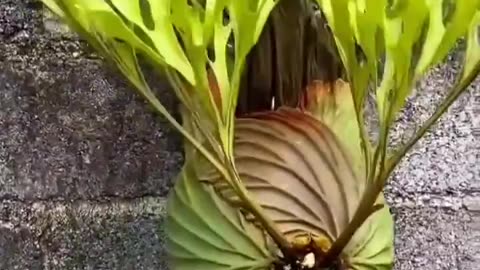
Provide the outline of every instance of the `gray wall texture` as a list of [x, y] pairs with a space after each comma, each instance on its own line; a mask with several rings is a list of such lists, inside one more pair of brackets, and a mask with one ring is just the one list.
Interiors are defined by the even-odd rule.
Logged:
[[[162, 228], [166, 195], [182, 161], [179, 137], [165, 121], [153, 113], [114, 70], [104, 64], [74, 36], [61, 30], [55, 23], [44, 16], [42, 4], [33, 0], [0, 0], [0, 269], [56, 270], [61, 269], [165, 269]], [[479, 270], [480, 264], [480, 81], [453, 106], [434, 129], [415, 148], [396, 171], [387, 189], [388, 200], [392, 205], [396, 223], [396, 270], [430, 270], [443, 269]], [[433, 107], [444, 95], [459, 67], [459, 55], [452, 55], [446, 64], [439, 66], [418, 88], [417, 94], [409, 101], [396, 127], [392, 144], [404, 141], [432, 111]], [[169, 108], [174, 108], [175, 102], [171, 95], [162, 94], [162, 99]]]

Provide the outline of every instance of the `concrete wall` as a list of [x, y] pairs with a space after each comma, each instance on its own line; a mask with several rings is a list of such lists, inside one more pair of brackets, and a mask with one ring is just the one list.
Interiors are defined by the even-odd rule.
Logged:
[[[154, 115], [114, 71], [103, 63], [72, 35], [63, 32], [51, 21], [43, 18], [41, 5], [35, 0], [0, 0], [0, 269], [165, 269], [162, 231], [165, 197], [182, 160], [178, 135], [160, 118]], [[398, 169], [387, 189], [388, 198], [394, 207], [397, 235], [397, 258], [396, 269], [407, 270], [453, 269], [480, 270], [480, 191], [480, 84], [476, 84], [473, 90], [463, 96], [430, 134], [419, 144]], [[412, 99], [399, 122], [393, 143], [403, 140], [399, 131], [411, 133], [432, 110], [430, 105], [440, 99], [459, 67], [455, 55], [448, 64], [438, 69], [421, 86], [421, 97]], [[164, 93], [161, 99], [171, 108], [176, 104], [171, 95]]]

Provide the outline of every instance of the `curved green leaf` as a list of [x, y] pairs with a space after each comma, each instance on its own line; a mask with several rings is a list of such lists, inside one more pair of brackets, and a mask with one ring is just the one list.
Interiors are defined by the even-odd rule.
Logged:
[[476, 11], [468, 30], [466, 51], [464, 55], [464, 65], [461, 72], [457, 77], [456, 83], [449, 92], [445, 99], [441, 103], [430, 117], [410, 139], [407, 143], [395, 151], [395, 152], [389, 159], [387, 165], [387, 172], [390, 173], [395, 167], [406, 153], [412, 148], [419, 139], [425, 135], [427, 131], [431, 128], [456, 100], [463, 92], [467, 91], [468, 87], [477, 77], [480, 72], [480, 43], [479, 39], [480, 23], [480, 5]]
[[[480, 0], [396, 0], [390, 1], [378, 0], [317, 0], [326, 15], [336, 40], [337, 45], [342, 53], [342, 59], [349, 72], [350, 85], [359, 125], [364, 125], [362, 116], [364, 108], [363, 104], [367, 91], [367, 83], [370, 78], [374, 78], [377, 109], [380, 122], [379, 139], [374, 148], [372, 159], [366, 146], [363, 150], [366, 161], [368, 179], [370, 184], [364, 197], [360, 202], [359, 209], [365, 211], [371, 207], [376, 196], [382, 189], [392, 171], [406, 152], [426, 131], [467, 87], [480, 68], [480, 59], [477, 54], [478, 50], [473, 48], [478, 45], [478, 31], [475, 27], [475, 17], [480, 5]], [[466, 35], [470, 35], [467, 47], [467, 59], [459, 82], [451, 92], [433, 116], [420, 129], [407, 144], [391, 158], [387, 158], [387, 152], [389, 133], [396, 117], [414, 88], [415, 83], [423, 76], [427, 69], [436, 64], [450, 51], [458, 40]], [[336, 253], [344, 245], [356, 226], [362, 223], [364, 218], [357, 214], [349, 227], [332, 250]], [[384, 55], [383, 72], [379, 85], [376, 79], [376, 61]], [[359, 136], [364, 146], [368, 140], [363, 131]]]
[[467, 27], [470, 23], [476, 11], [475, 1], [480, 2], [476, 0], [445, 0], [441, 1], [431, 1], [427, 2], [430, 9], [429, 24], [430, 26], [425, 41], [423, 45], [422, 54], [416, 66], [416, 76], [418, 77], [424, 74], [429, 67], [443, 60], [443, 59], [455, 44], [457, 40], [465, 35], [467, 31]]
[[57, 4], [55, 0], [42, 0], [45, 5], [55, 14], [60, 17], [60, 18], [65, 19], [65, 15], [61, 7]]
[[409, 0], [392, 12], [384, 14], [384, 33], [386, 53], [385, 68], [381, 83], [376, 92], [379, 115], [383, 130], [387, 129], [391, 124], [395, 115], [403, 105], [406, 98], [412, 90], [413, 78], [411, 70], [414, 69], [413, 62], [413, 49], [418, 39], [420, 39], [425, 25], [425, 21], [428, 14], [428, 10], [425, 1], [413, 1]]
[[[233, 159], [233, 123], [241, 72], [248, 52], [256, 42], [270, 11], [277, 1], [272, 0], [224, 1], [210, 0], [203, 6], [198, 3], [192, 3], [188, 0], [138, 0], [133, 1], [119, 0], [102, 1], [90, 0], [46, 0], [53, 10], [63, 17], [111, 60], [156, 109], [166, 117], [182, 134], [223, 176], [223, 178], [249, 206], [248, 210], [255, 214], [266, 230], [285, 251], [288, 244], [282, 236], [276, 231], [272, 222], [260, 214], [258, 205], [249, 199], [237, 176]], [[136, 57], [138, 53], [144, 53], [158, 71], [166, 73], [177, 95], [183, 104], [182, 119], [193, 122], [181, 126], [165, 109], [152, 92], [146, 82]], [[229, 28], [233, 29], [235, 48], [234, 70], [232, 75], [228, 74], [228, 68], [223, 54], [229, 38]], [[218, 97], [214, 95], [207, 65], [214, 63], [216, 72], [225, 75], [214, 78], [218, 83], [221, 104], [227, 105], [217, 106]], [[208, 54], [213, 38], [216, 55], [212, 57]], [[224, 11], [230, 14], [230, 19], [225, 22], [223, 16]], [[218, 17], [205, 19], [205, 7], [208, 14]], [[212, 34], [212, 38], [205, 40]]]
[[[139, 27], [149, 36], [155, 48], [162, 56], [167, 64], [179, 71], [192, 85], [196, 85], [194, 72], [187, 58], [178, 41], [170, 18], [171, 0], [154, 0], [146, 1], [149, 5], [142, 10], [141, 1], [125, 0], [110, 0], [113, 5], [125, 18]], [[145, 24], [146, 13], [153, 19], [150, 27]]]
[[[457, 40], [465, 35], [480, 2], [476, 0], [408, 0], [398, 1], [374, 0], [317, 0], [326, 14], [336, 39], [337, 45], [343, 53], [342, 58], [344, 63], [350, 72], [350, 82], [357, 112], [360, 113], [362, 102], [365, 96], [366, 87], [365, 80], [367, 75], [372, 76], [377, 73], [376, 62], [385, 49], [385, 61], [381, 85], [376, 85], [377, 104], [382, 127], [382, 137], [388, 136], [388, 130], [397, 113], [404, 104], [406, 98], [411, 92], [414, 84], [425, 72], [428, 68], [442, 60], [452, 48]], [[361, 54], [366, 59], [366, 63], [359, 61]], [[361, 50], [355, 50], [356, 43]], [[363, 67], [368, 66], [368, 73]]]
[[[361, 129], [365, 128], [358, 125], [354, 103], [349, 84], [341, 80], [337, 80], [334, 84], [329, 85], [319, 81], [315, 81], [309, 85], [306, 92], [307, 96], [305, 99], [306, 103], [304, 109], [309, 112], [317, 119], [326, 125], [333, 132], [345, 149], [347, 149], [357, 172], [362, 178], [366, 178], [365, 169], [366, 164], [365, 161], [366, 158], [362, 151]], [[366, 148], [371, 152], [371, 146], [367, 140]]]
[[468, 80], [468, 77], [474, 76], [478, 76], [478, 67], [480, 64], [480, 3], [476, 10], [472, 20], [469, 26], [467, 40], [467, 45], [464, 62], [464, 66], [462, 72], [459, 82], [460, 85], [464, 80]]
[[[480, 0], [395, 0], [391, 1], [373, 0], [316, 0], [326, 14], [342, 56], [344, 64], [349, 72], [349, 77], [358, 123], [362, 126], [363, 103], [367, 90], [367, 81], [373, 77], [380, 123], [380, 135], [372, 161], [368, 157], [368, 151], [363, 151], [371, 168], [368, 172], [368, 180], [372, 180], [359, 204], [359, 210], [346, 230], [332, 248], [334, 254], [344, 247], [346, 240], [355, 241], [349, 237], [366, 217], [362, 212], [372, 208], [376, 197], [381, 191], [391, 172], [400, 159], [398, 154], [403, 156], [413, 143], [421, 137], [425, 132], [467, 87], [478, 73], [480, 69], [480, 62], [478, 44], [478, 19], [475, 14], [479, 9]], [[392, 159], [386, 159], [389, 130], [395, 118], [413, 89], [416, 81], [420, 79], [428, 68], [438, 63], [453, 47], [456, 41], [468, 34], [468, 38], [466, 56], [466, 62], [457, 84], [434, 114], [406, 146]], [[376, 80], [376, 62], [382, 55], [385, 50], [382, 78], [379, 85]], [[372, 243], [361, 249], [364, 254], [375, 254], [377, 239]], [[366, 237], [361, 228], [356, 237]], [[364, 133], [360, 133], [360, 140], [366, 141]], [[342, 137], [342, 130], [334, 132]], [[315, 113], [323, 118], [326, 113]], [[330, 109], [329, 113], [334, 114], [335, 110]], [[346, 146], [355, 153], [352, 146]], [[327, 109], [320, 106], [320, 110]], [[388, 263], [383, 265], [388, 268]], [[357, 260], [357, 264], [362, 264]]]
[[377, 202], [383, 204], [384, 207], [371, 215], [366, 221], [356, 232], [344, 250], [342, 256], [348, 269], [355, 270], [390, 270], [393, 268], [394, 256], [394, 221], [389, 210], [389, 206], [384, 203], [383, 194], [381, 194]]
[[[330, 246], [345, 229], [353, 218], [366, 187], [365, 175], [360, 175], [353, 168], [350, 153], [328, 127], [309, 115], [293, 109], [282, 108], [277, 111], [254, 114], [237, 120], [235, 146], [235, 162], [242, 181], [255, 200], [262, 206], [265, 215], [274, 221], [279, 229], [291, 243], [301, 243], [310, 236], [322, 249], [327, 250]], [[368, 268], [359, 268], [362, 262], [368, 261], [369, 265], [380, 268], [393, 261], [393, 221], [388, 211], [382, 210], [369, 218], [363, 225], [361, 230], [350, 242], [342, 255], [346, 262], [350, 262], [352, 269], [370, 269]], [[205, 182], [213, 183], [226, 199], [239, 207], [243, 207], [243, 203], [223, 181], [219, 181], [219, 174], [210, 170], [201, 174], [200, 179]], [[381, 196], [379, 202], [384, 203]], [[246, 216], [251, 220], [252, 216]]]
[[[61, 15], [73, 29], [80, 33], [100, 52], [113, 62], [122, 73], [144, 98], [160, 113], [199, 151], [220, 170], [224, 170], [223, 166], [202, 146], [201, 137], [190, 133], [179, 124], [165, 108], [155, 95], [145, 80], [137, 58], [137, 52], [143, 52], [153, 62], [160, 66], [166, 66], [159, 54], [146, 43], [144, 39], [137, 35], [131, 25], [120, 16], [105, 1], [79, 0], [50, 0], [45, 2], [54, 11], [62, 11]], [[196, 111], [190, 118], [198, 127], [199, 115], [205, 116], [208, 108], [197, 106], [199, 101], [195, 99], [196, 94], [191, 92], [191, 87], [174, 87], [178, 96], [189, 113]], [[205, 129], [213, 124], [208, 117], [203, 117], [201, 127], [202, 135], [213, 141], [211, 131]], [[172, 74], [171, 78], [179, 78]]]
[[[221, 0], [207, 0], [202, 4], [185, 0], [112, 0], [108, 1], [86, 0], [44, 0], [51, 10], [63, 18], [74, 30], [83, 34], [91, 44], [96, 45], [97, 49], [105, 52], [106, 56], [111, 57], [108, 50], [104, 50], [102, 43], [125, 43], [132, 47], [135, 53], [142, 53], [162, 72], [166, 72], [177, 95], [197, 122], [209, 121], [215, 125], [212, 130], [204, 130], [206, 125], [198, 124], [206, 137], [216, 137], [208, 141], [216, 141], [229, 156], [233, 139], [233, 120], [239, 88], [240, 77], [248, 51], [254, 46], [269, 14], [276, 4], [276, 0], [253, 0], [243, 1]], [[213, 68], [218, 83], [221, 106], [217, 106], [214, 95], [210, 88], [207, 69], [209, 65]], [[230, 72], [225, 49], [233, 33], [235, 44], [235, 52], [233, 72]], [[224, 11], [231, 13], [228, 23], [224, 19]], [[214, 47], [214, 56], [209, 56], [209, 50]]]
[[263, 231], [246, 220], [239, 210], [229, 205], [218, 196], [211, 186], [199, 183], [192, 167], [186, 164], [168, 199], [167, 218], [165, 227], [167, 238], [167, 249], [171, 270], [196, 270], [201, 269], [216, 270], [272, 270], [275, 259], [271, 243]]
[[[307, 91], [309, 95], [306, 109], [316, 118], [326, 125], [335, 134], [339, 141], [352, 157], [352, 160], [361, 179], [365, 179], [366, 175], [364, 173], [363, 164], [364, 157], [361, 150], [360, 129], [355, 117], [355, 111], [349, 85], [345, 82], [339, 80], [333, 85], [326, 85], [321, 82], [314, 82]], [[394, 236], [393, 227], [393, 220], [385, 203], [382, 193], [376, 203], [384, 205], [384, 208], [372, 214], [363, 226], [358, 229], [346, 247], [342, 256], [347, 266], [351, 269], [359, 270], [366, 269], [391, 269], [393, 261], [394, 252], [393, 243]], [[370, 150], [370, 144], [367, 148]], [[357, 199], [356, 203], [360, 203]]]

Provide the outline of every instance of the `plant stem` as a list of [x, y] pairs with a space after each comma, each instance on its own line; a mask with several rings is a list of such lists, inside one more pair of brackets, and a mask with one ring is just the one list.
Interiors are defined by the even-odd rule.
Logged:
[[[352, 219], [345, 229], [336, 240], [323, 258], [323, 263], [327, 263], [331, 262], [338, 257], [360, 226], [375, 212], [380, 208], [375, 207], [375, 203], [385, 184], [386, 180], [391, 172], [384, 174], [386, 150], [386, 146], [388, 138], [389, 130], [388, 128], [382, 128], [381, 132], [385, 133], [380, 136], [381, 139], [373, 157], [372, 166], [368, 175], [367, 174], [366, 190]], [[375, 178], [376, 170], [378, 163], [380, 166], [380, 175]], [[391, 117], [387, 117], [388, 120]]]
[[[480, 63], [475, 66], [473, 71], [465, 79], [460, 81], [454, 88], [448, 96], [437, 109], [433, 115], [429, 118], [421, 128], [408, 143], [397, 152], [395, 154], [392, 158], [384, 162], [384, 158], [381, 158], [380, 166], [380, 173], [376, 180], [373, 182], [371, 187], [367, 189], [352, 220], [334, 243], [324, 258], [324, 262], [329, 262], [338, 257], [341, 252], [353, 236], [356, 231], [366, 220], [366, 219], [378, 209], [374, 205], [387, 180], [399, 162], [418, 140], [423, 137], [430, 127], [439, 119], [467, 88], [477, 76], [480, 71]], [[384, 140], [381, 144], [386, 142]]]
[[406, 154], [426, 133], [439, 119], [450, 107], [475, 79], [480, 71], [480, 62], [475, 67], [473, 71], [463, 80], [456, 84], [453, 89], [450, 93], [441, 104], [434, 113], [422, 126], [408, 142], [393, 154], [391, 158], [387, 162], [387, 170], [393, 170], [400, 161]]
[[294, 261], [296, 257], [293, 252], [293, 248], [290, 242], [288, 241], [277, 227], [274, 221], [267, 217], [263, 212], [261, 207], [252, 197], [248, 195], [248, 191], [242, 183], [239, 175], [233, 164], [232, 164], [231, 168], [233, 168], [231, 177], [233, 178], [234, 187], [237, 189], [237, 194], [240, 198], [247, 206], [247, 210], [251, 212], [262, 226], [272, 238], [278, 246], [282, 252], [287, 261]]
[[368, 217], [380, 208], [374, 206], [377, 199], [378, 195], [382, 190], [383, 186], [380, 181], [374, 181], [371, 188], [368, 188], [361, 201], [351, 221], [346, 228], [332, 245], [326, 254], [322, 259], [322, 263], [329, 263], [333, 261], [337, 258], [353, 236], [360, 226], [365, 222]]

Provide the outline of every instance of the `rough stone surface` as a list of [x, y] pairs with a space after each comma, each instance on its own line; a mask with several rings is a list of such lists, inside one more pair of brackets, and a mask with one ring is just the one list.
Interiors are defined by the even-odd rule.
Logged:
[[[480, 122], [478, 121], [480, 112], [480, 80], [471, 86], [470, 91], [461, 96], [436, 125], [434, 129], [422, 138], [398, 169], [394, 177], [392, 187], [400, 189], [406, 195], [430, 193], [446, 195], [462, 191], [468, 192], [477, 191], [480, 186], [480, 142]], [[448, 64], [444, 64], [433, 70], [428, 78], [419, 85], [416, 92], [408, 102], [404, 111], [397, 124], [392, 140], [394, 145], [399, 142], [403, 142], [432, 114], [435, 107], [446, 95], [454, 80], [455, 76], [459, 70], [459, 55], [455, 54], [449, 60]], [[410, 179], [420, 179], [414, 182]]]
[[396, 248], [397, 269], [405, 270], [422, 269], [477, 269], [461, 267], [471, 259], [470, 248], [470, 243], [468, 243], [469, 233], [468, 226], [470, 218], [469, 213], [463, 210], [441, 209], [433, 207], [399, 207], [394, 210], [397, 231]]
[[[80, 41], [42, 13], [42, 6], [35, 0], [0, 0], [0, 269], [39, 269], [43, 270], [72, 269], [165, 269], [162, 229], [165, 197], [182, 160], [178, 136], [162, 118], [155, 116], [114, 71], [103, 63]], [[387, 190], [387, 198], [392, 205], [396, 223], [396, 270], [478, 270], [480, 262], [480, 83], [475, 83], [470, 92], [464, 95], [427, 136], [423, 138], [397, 169]], [[443, 97], [459, 68], [459, 55], [452, 55], [447, 64], [440, 66], [418, 88], [417, 94], [410, 99], [393, 133], [392, 145], [404, 141], [432, 113], [432, 105]], [[163, 90], [162, 99], [170, 109], [174, 109], [175, 99]], [[157, 88], [164, 89], [165, 85], [158, 83]]]
[[[31, 2], [3, 1], [0, 8], [0, 16], [2, 23], [0, 54], [1, 63], [0, 70], [0, 146], [2, 150], [0, 154], [0, 197], [24, 200], [55, 198], [60, 199], [98, 199], [102, 197], [136, 197], [146, 195], [165, 195], [171, 182], [165, 179], [171, 179], [176, 174], [181, 156], [178, 146], [178, 139], [166, 122], [148, 111], [143, 101], [99, 60], [86, 55], [77, 41], [45, 31], [43, 24], [42, 7]], [[162, 95], [166, 105], [174, 105], [173, 95]]]
[[143, 197], [127, 201], [116, 200], [106, 203], [79, 201], [72, 203], [38, 202], [28, 204], [16, 202], [2, 201], [3, 207], [0, 211], [1, 224], [0, 233], [0, 269], [132, 269], [165, 269], [162, 233], [162, 227], [164, 212], [164, 200], [152, 197]]

